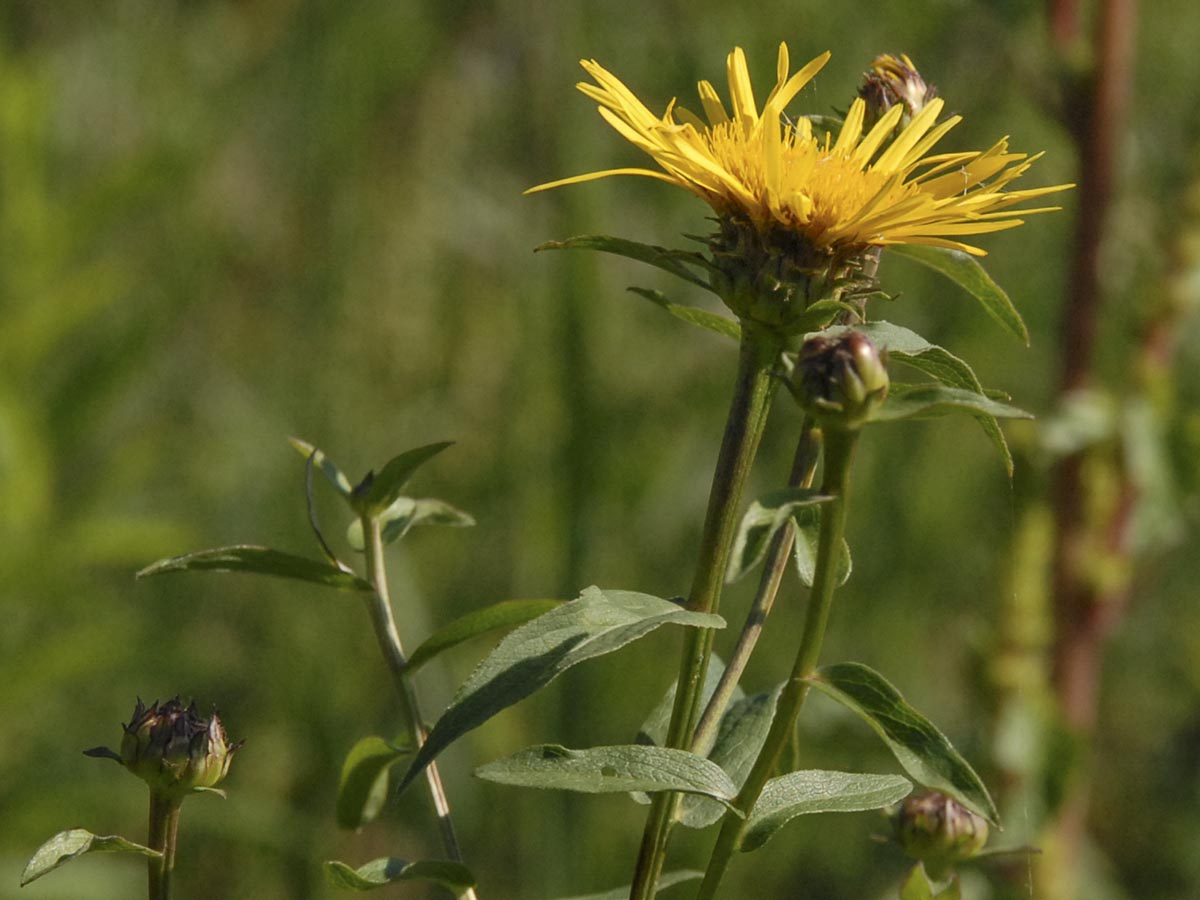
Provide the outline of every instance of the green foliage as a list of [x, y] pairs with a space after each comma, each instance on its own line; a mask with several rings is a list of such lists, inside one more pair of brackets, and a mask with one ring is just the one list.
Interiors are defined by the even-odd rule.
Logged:
[[388, 797], [390, 767], [404, 756], [412, 752], [411, 748], [398, 746], [377, 736], [369, 736], [358, 741], [347, 755], [342, 767], [336, 803], [336, 821], [341, 828], [357, 830], [377, 817]]
[[353, 573], [333, 566], [266, 547], [237, 545], [199, 551], [158, 561], [137, 572], [138, 578], [187, 571], [210, 571], [266, 575], [299, 580], [352, 592], [372, 592], [370, 584]]
[[[661, 893], [666, 889], [675, 885], [700, 879], [704, 874], [696, 870], [680, 870], [672, 872], [664, 873], [659, 879], [656, 894]], [[630, 890], [630, 885], [625, 886], [608, 891], [564, 898], [561, 900], [627, 900]]]
[[[812, 587], [814, 579], [820, 527], [820, 509], [805, 508], [799, 510], [794, 518], [796, 529], [792, 552], [792, 556], [801, 582], [807, 587]], [[846, 583], [852, 573], [853, 567], [850, 549], [847, 541], [843, 538], [841, 552], [838, 559], [837, 582], [839, 586]]]
[[918, 863], [911, 869], [900, 890], [900, 900], [961, 900], [961, 890], [960, 883], [956, 878], [951, 880], [949, 884], [939, 887], [932, 882], [926, 873], [922, 864]]
[[438, 442], [403, 452], [389, 460], [378, 473], [369, 473], [354, 490], [354, 501], [364, 514], [376, 517], [382, 516], [400, 497], [401, 492], [418, 469], [434, 456], [451, 446], [453, 442]]
[[161, 857], [162, 853], [115, 835], [104, 836], [96, 835], [84, 829], [71, 829], [57, 834], [42, 845], [28, 862], [21, 877], [21, 885], [24, 886], [53, 870], [88, 853], [133, 853], [155, 858]]
[[406, 672], [411, 674], [446, 651], [476, 637], [524, 624], [561, 605], [563, 601], [546, 599], [518, 599], [499, 602], [473, 611], [451, 622], [434, 632], [412, 653], [407, 662]]
[[[758, 500], [753, 501], [742, 520], [731, 552], [726, 578], [727, 583], [733, 583], [763, 561], [771, 541], [781, 528], [795, 517], [800, 510], [828, 502], [832, 498], [813, 489], [801, 488], [786, 488], [771, 493]], [[811, 577], [806, 583], [811, 585]]]
[[859, 663], [842, 663], [821, 668], [809, 681], [812, 685], [860, 716], [879, 734], [903, 768], [918, 783], [950, 795], [994, 824], [998, 824], [998, 812], [987, 789], [966, 760], [957, 752], [946, 737], [927, 719], [907, 703], [899, 692], [878, 673]]
[[421, 882], [432, 883], [444, 888], [457, 896], [475, 885], [475, 878], [463, 864], [445, 860], [426, 860], [411, 862], [393, 857], [375, 859], [355, 869], [339, 861], [326, 861], [324, 868], [327, 881], [335, 887], [362, 892], [401, 882]]

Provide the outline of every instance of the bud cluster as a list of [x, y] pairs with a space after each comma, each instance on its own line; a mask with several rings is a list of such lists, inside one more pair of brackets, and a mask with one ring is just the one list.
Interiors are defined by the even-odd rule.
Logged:
[[794, 372], [793, 391], [802, 406], [816, 417], [825, 426], [853, 430], [865, 423], [873, 410], [881, 404], [887, 395], [889, 380], [882, 356], [869, 339], [859, 332], [846, 331], [834, 337], [815, 336], [808, 339], [801, 348]]

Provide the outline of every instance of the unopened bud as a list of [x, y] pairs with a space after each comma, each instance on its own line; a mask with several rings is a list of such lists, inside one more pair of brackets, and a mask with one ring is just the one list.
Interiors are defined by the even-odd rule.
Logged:
[[953, 865], [976, 856], [983, 848], [988, 838], [989, 828], [987, 821], [946, 795], [935, 791], [911, 795], [901, 803], [894, 817], [896, 836], [908, 856], [923, 862], [930, 878], [941, 879]]
[[178, 797], [197, 790], [213, 788], [226, 777], [233, 754], [241, 743], [231, 744], [215, 711], [208, 717], [199, 716], [194, 703], [185, 707], [177, 697], [161, 705], [156, 702], [147, 708], [139, 699], [129, 724], [125, 725], [119, 754], [102, 747], [87, 751], [88, 755], [113, 758], [147, 783], [155, 794]]
[[864, 74], [864, 82], [858, 93], [867, 104], [866, 128], [870, 127], [895, 105], [902, 104], [905, 108], [898, 126], [902, 128], [937, 95], [936, 87], [927, 84], [908, 56], [902, 53], [899, 57], [889, 54], [882, 54], [873, 60], [871, 70]]
[[835, 337], [816, 336], [806, 341], [800, 351], [796, 367], [794, 391], [803, 406], [827, 426], [856, 429], [866, 422], [870, 414], [886, 397], [889, 380], [881, 354], [864, 334], [852, 330]]

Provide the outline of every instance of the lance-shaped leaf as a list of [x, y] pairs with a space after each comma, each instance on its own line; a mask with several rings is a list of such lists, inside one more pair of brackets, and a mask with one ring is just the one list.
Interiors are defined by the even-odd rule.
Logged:
[[358, 498], [364, 511], [370, 515], [377, 515], [385, 510], [395, 502], [416, 470], [427, 461], [450, 446], [454, 442], [438, 442], [409, 450], [389, 460], [379, 472], [369, 476], [355, 491], [365, 494]]
[[265, 547], [245, 544], [204, 550], [158, 561], [137, 572], [138, 578], [173, 572], [200, 571], [236, 572], [289, 578], [332, 587], [345, 591], [368, 592], [373, 590], [370, 584], [352, 573], [328, 564]]
[[319, 469], [334, 488], [345, 498], [349, 499], [353, 490], [352, 482], [320, 449], [298, 438], [292, 437], [288, 440], [294, 448], [307, 459], [311, 459], [314, 465]]
[[743, 518], [734, 542], [726, 575], [726, 583], [734, 583], [761, 562], [766, 554], [771, 541], [779, 530], [791, 520], [798, 510], [827, 502], [833, 498], [810, 488], [785, 488], [770, 493], [758, 500], [753, 501]]
[[436, 631], [417, 647], [407, 662], [406, 671], [412, 673], [445, 651], [475, 637], [524, 624], [561, 605], [564, 601], [549, 599], [506, 600], [474, 611], [449, 623]]
[[802, 770], [772, 779], [766, 784], [747, 821], [740, 845], [742, 851], [751, 851], [762, 846], [782, 827], [793, 818], [806, 814], [836, 812], [853, 812], [880, 809], [900, 800], [912, 790], [911, 782], [899, 775], [861, 774], [819, 770]]
[[[473, 517], [443, 501], [432, 498], [422, 498], [416, 499], [402, 496], [397, 498], [390, 506], [377, 515], [381, 528], [381, 537], [386, 544], [400, 540], [412, 527], [419, 525], [438, 525], [456, 527], [470, 527], [476, 524]], [[364, 547], [362, 521], [356, 518], [347, 529], [347, 539], [353, 550], [362, 551]]]
[[336, 887], [357, 891], [371, 890], [390, 884], [407, 881], [430, 882], [440, 885], [456, 896], [460, 896], [477, 883], [470, 871], [460, 863], [447, 860], [426, 860], [411, 862], [393, 857], [383, 857], [367, 863], [357, 869], [338, 861], [327, 861], [324, 866], [327, 881]]
[[819, 669], [809, 680], [812, 685], [860, 716], [879, 734], [905, 771], [918, 783], [949, 795], [994, 824], [998, 824], [997, 810], [983, 782], [945, 736], [927, 719], [907, 703], [899, 692], [877, 672], [862, 664], [842, 663]]
[[736, 321], [700, 308], [686, 305], [677, 304], [668, 300], [663, 293], [657, 290], [634, 287], [629, 287], [630, 291], [649, 300], [680, 320], [705, 329], [714, 333], [737, 340], [741, 338], [741, 325]]
[[94, 834], [84, 829], [72, 829], [58, 833], [39, 847], [24, 869], [20, 884], [24, 886], [62, 865], [88, 853], [105, 852], [133, 853], [155, 858], [162, 857], [160, 852], [115, 835], [103, 836]]
[[509, 634], [467, 679], [422, 746], [400, 786], [402, 790], [449, 744], [502, 710], [530, 695], [576, 664], [616, 650], [666, 624], [713, 628], [724, 627], [724, 621], [719, 616], [688, 611], [675, 603], [645, 594], [588, 587], [578, 599], [557, 607]]
[[377, 736], [369, 736], [358, 741], [348, 754], [342, 766], [336, 803], [336, 820], [339, 827], [354, 830], [375, 819], [385, 803], [388, 792], [390, 767], [403, 756], [411, 752], [410, 748], [395, 745]]
[[954, 412], [964, 412], [974, 415], [981, 414], [997, 418], [1034, 418], [1030, 413], [975, 392], [938, 385], [910, 385], [893, 383], [884, 403], [871, 413], [869, 421], [873, 423], [894, 421], [913, 418], [927, 418]]
[[537, 745], [475, 769], [475, 775], [486, 780], [516, 786], [574, 791], [584, 793], [613, 793], [670, 791], [704, 795], [728, 806], [738, 790], [722, 768], [709, 760], [688, 751], [634, 744], [574, 750], [558, 745]]
[[[925, 373], [947, 387], [963, 389], [979, 394], [985, 393], [973, 370], [965, 361], [939, 346], [932, 344], [911, 330], [891, 323], [881, 321], [855, 326], [843, 326], [826, 330], [826, 334], [834, 334], [854, 330], [868, 337], [876, 347], [887, 351], [889, 357]], [[987, 435], [1000, 453], [1007, 473], [1012, 477], [1013, 461], [1007, 443], [994, 416], [976, 413], [976, 418]]]
[[[794, 519], [796, 530], [792, 553], [800, 580], [807, 587], [811, 588], [814, 580], [816, 560], [819, 544], [820, 522], [820, 509], [809, 507], [797, 510]], [[843, 537], [841, 552], [838, 559], [837, 582], [839, 587], [846, 582], [852, 573], [852, 560], [849, 545]]]
[[[676, 884], [697, 880], [703, 877], [703, 872], [698, 870], [680, 870], [666, 873], [659, 877], [655, 890], [656, 894]], [[608, 891], [583, 895], [578, 895], [568, 898], [562, 898], [562, 900], [627, 900], [630, 894], [630, 885]]]
[[548, 242], [538, 246], [536, 251], [567, 249], [590, 249], [615, 254], [654, 266], [706, 290], [711, 290], [708, 281], [695, 273], [689, 266], [705, 269], [709, 266], [708, 261], [698, 254], [679, 251], [620, 238], [602, 235], [581, 235], [561, 241]]
[[1029, 334], [1021, 316], [1004, 290], [993, 280], [976, 258], [959, 250], [910, 244], [906, 245], [891, 245], [887, 249], [890, 254], [905, 256], [943, 275], [962, 288], [979, 302], [987, 313], [1007, 331], [1025, 344], [1029, 345]]

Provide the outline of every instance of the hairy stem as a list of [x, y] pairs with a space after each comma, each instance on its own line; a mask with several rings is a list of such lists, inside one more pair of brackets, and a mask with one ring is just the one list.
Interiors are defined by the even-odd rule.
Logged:
[[147, 847], [161, 852], [162, 856], [148, 858], [148, 900], [169, 900], [176, 851], [181, 802], [180, 798], [173, 798], [151, 791]]
[[[369, 514], [361, 516], [368, 577], [374, 589], [366, 601], [377, 639], [403, 707], [414, 749], [418, 749], [427, 741], [428, 734], [414, 686], [405, 674], [407, 661], [396, 625], [389, 596], [381, 530], [378, 520]], [[437, 817], [444, 850], [450, 859], [461, 863], [462, 855], [453, 823], [449, 803], [436, 762], [430, 762], [424, 773]], [[469, 889], [461, 896], [467, 900], [476, 900], [475, 889]]]
[[[831, 429], [825, 436], [825, 471], [822, 491], [834, 498], [822, 508], [820, 532], [813, 586], [804, 630], [791, 674], [782, 691], [768, 736], [733, 805], [744, 816], [749, 816], [765, 785], [774, 772], [808, 692], [807, 680], [816, 669], [837, 583], [837, 575], [846, 519], [846, 494], [857, 432]], [[731, 858], [738, 847], [746, 819], [731, 812], [726, 813], [698, 895], [698, 900], [713, 900]]]
[[[743, 328], [735, 386], [711, 488], [697, 567], [688, 603], [692, 610], [710, 613], [717, 612], [732, 540], [735, 534], [744, 485], [759, 444], [773, 393], [772, 373], [781, 348], [777, 338], [745, 322]], [[688, 629], [685, 637], [673, 710], [668, 732], [667, 746], [679, 749], [690, 747], [699, 711], [703, 685], [714, 638], [713, 629]], [[679, 794], [656, 793], [649, 812], [631, 888], [630, 900], [651, 900], [664, 862], [668, 837], [679, 799]]]

